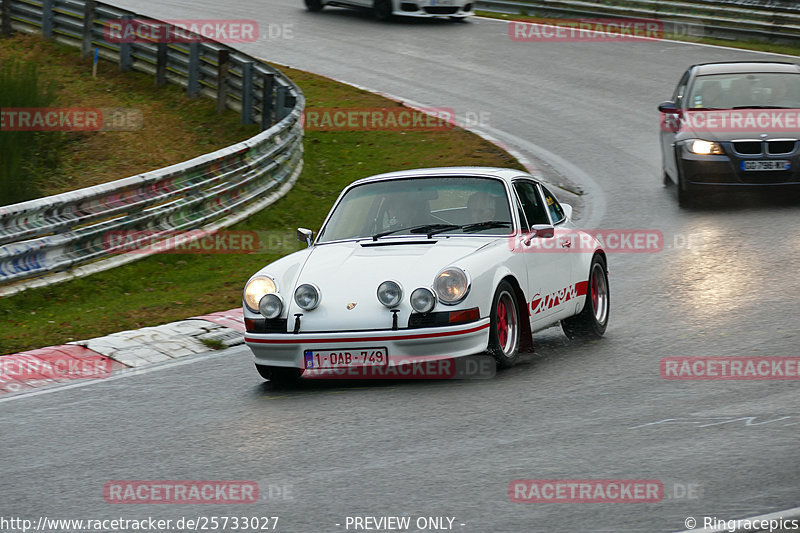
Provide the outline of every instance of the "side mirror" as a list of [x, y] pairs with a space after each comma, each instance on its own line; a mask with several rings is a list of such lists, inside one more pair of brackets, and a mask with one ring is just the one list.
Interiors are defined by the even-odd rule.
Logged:
[[678, 109], [674, 101], [666, 101], [661, 103], [658, 107], [658, 111], [664, 113], [677, 113]]
[[311, 246], [312, 242], [313, 235], [313, 231], [305, 228], [297, 228], [297, 239], [301, 242], [306, 242], [307, 246]]
[[572, 217], [573, 209], [571, 205], [562, 203], [561, 206], [563, 210], [567, 221], [571, 221]]
[[554, 236], [555, 230], [553, 226], [548, 224], [538, 224], [532, 226], [532, 235], [537, 238], [553, 238]]

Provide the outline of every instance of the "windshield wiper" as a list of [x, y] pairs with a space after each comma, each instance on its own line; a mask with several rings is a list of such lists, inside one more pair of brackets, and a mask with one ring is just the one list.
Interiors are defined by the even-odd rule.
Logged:
[[503, 227], [510, 227], [511, 223], [507, 221], [494, 220], [490, 221], [487, 221], [465, 225], [460, 228], [466, 231], [476, 231], [484, 229], [489, 229]]
[[736, 106], [731, 109], [793, 109], [792, 107], [782, 106], [774, 106], [754, 105], [745, 105], [741, 106]]
[[444, 231], [460, 228], [460, 226], [449, 224], [424, 224], [405, 228], [401, 228], [378, 233], [372, 236], [373, 241], [376, 241], [380, 238], [392, 234], [404, 231], [408, 231], [410, 233], [428, 233], [428, 239], [434, 234], [429, 232]]

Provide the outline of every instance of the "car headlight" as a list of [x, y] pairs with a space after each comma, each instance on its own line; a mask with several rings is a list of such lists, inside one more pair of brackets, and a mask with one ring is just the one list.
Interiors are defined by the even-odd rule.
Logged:
[[379, 285], [377, 291], [377, 297], [381, 304], [388, 308], [396, 307], [402, 299], [403, 293], [401, 286], [395, 281], [388, 280]]
[[318, 288], [312, 284], [303, 284], [298, 286], [294, 294], [294, 299], [298, 306], [307, 311], [315, 309], [320, 304], [320, 293]]
[[281, 315], [283, 308], [283, 300], [279, 294], [274, 293], [270, 293], [261, 298], [258, 308], [261, 314], [268, 319], [273, 319], [278, 317]]
[[697, 139], [687, 141], [686, 147], [689, 152], [700, 155], [723, 155], [724, 151], [719, 143]]
[[277, 287], [273, 279], [267, 276], [256, 276], [248, 282], [244, 290], [244, 301], [247, 308], [253, 312], [259, 312], [259, 303], [265, 295], [277, 292]]
[[434, 282], [434, 288], [439, 300], [444, 304], [451, 305], [458, 303], [465, 298], [469, 289], [469, 280], [466, 272], [459, 268], [455, 267], [451, 267], [445, 269], [438, 274]]
[[436, 296], [432, 290], [427, 288], [422, 287], [413, 291], [410, 297], [410, 304], [415, 311], [421, 313], [426, 313], [431, 311], [434, 307], [436, 303]]

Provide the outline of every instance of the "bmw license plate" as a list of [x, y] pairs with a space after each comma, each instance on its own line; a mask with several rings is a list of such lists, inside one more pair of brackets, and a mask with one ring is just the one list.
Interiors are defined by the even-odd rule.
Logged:
[[741, 162], [741, 169], [745, 171], [769, 171], [790, 170], [790, 161], [786, 160], [750, 160]]
[[388, 352], [386, 348], [358, 348], [354, 349], [324, 350], [304, 350], [305, 369], [331, 369], [355, 367], [374, 366], [388, 366]]
[[430, 3], [431, 6], [455, 6], [457, 0], [431, 0]]

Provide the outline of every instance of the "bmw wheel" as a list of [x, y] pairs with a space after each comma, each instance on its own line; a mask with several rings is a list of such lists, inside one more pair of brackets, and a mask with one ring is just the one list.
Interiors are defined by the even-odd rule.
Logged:
[[519, 356], [521, 333], [519, 308], [513, 287], [508, 282], [504, 281], [499, 284], [493, 299], [491, 311], [490, 324], [489, 353], [495, 358], [498, 368], [509, 368], [514, 365]]
[[585, 302], [584, 307], [578, 315], [562, 320], [562, 328], [567, 336], [572, 339], [597, 339], [603, 336], [607, 328], [610, 305], [610, 293], [606, 265], [601, 256], [595, 254], [591, 264]]
[[379, 20], [383, 21], [387, 21], [391, 19], [393, 13], [392, 0], [374, 0], [373, 6], [373, 10], [375, 17]]

